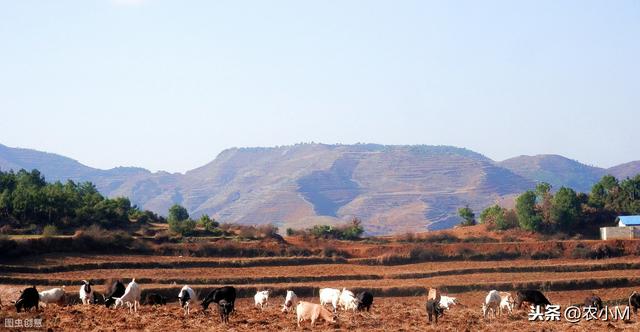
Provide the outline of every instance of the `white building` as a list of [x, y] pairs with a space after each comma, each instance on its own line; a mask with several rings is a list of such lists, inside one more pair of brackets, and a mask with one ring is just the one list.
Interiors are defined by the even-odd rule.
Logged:
[[600, 228], [601, 240], [618, 239], [636, 239], [640, 238], [640, 215], [635, 215], [633, 216], [621, 216], [617, 217], [618, 225], [617, 227], [604, 227]]

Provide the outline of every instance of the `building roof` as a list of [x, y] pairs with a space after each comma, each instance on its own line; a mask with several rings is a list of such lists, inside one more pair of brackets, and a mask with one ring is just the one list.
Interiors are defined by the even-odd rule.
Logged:
[[640, 226], [640, 215], [634, 215], [632, 216], [619, 216], [618, 218], [621, 223], [626, 226]]

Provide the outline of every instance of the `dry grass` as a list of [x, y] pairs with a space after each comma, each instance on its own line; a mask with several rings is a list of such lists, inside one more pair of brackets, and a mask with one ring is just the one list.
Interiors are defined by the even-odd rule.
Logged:
[[[360, 265], [358, 259], [320, 260], [316, 257], [231, 258], [124, 255], [58, 255], [42, 255], [38, 261], [26, 260], [12, 263], [24, 267], [45, 266], [53, 271], [60, 267], [61, 272], [9, 273], [6, 266], [0, 266], [0, 278], [6, 285], [0, 285], [0, 297], [5, 305], [0, 311], [0, 317], [24, 318], [39, 315], [45, 320], [45, 326], [57, 330], [82, 330], [103, 331], [122, 330], [253, 331], [298, 331], [293, 315], [286, 316], [278, 310], [285, 290], [292, 289], [317, 304], [317, 290], [322, 287], [349, 288], [355, 291], [371, 289], [376, 297], [372, 313], [341, 313], [338, 325], [320, 323], [315, 330], [326, 331], [345, 330], [368, 331], [433, 331], [438, 330], [461, 331], [538, 331], [542, 330], [565, 331], [622, 330], [639, 331], [640, 327], [636, 317], [630, 322], [583, 322], [574, 325], [567, 322], [527, 322], [526, 312], [485, 322], [481, 315], [480, 304], [489, 289], [510, 290], [516, 287], [541, 287], [552, 303], [565, 305], [583, 302], [585, 297], [593, 293], [616, 305], [631, 292], [640, 288], [640, 257], [630, 256], [599, 260], [571, 259], [488, 261], [464, 261], [430, 262], [390, 266]], [[232, 316], [230, 326], [221, 326], [216, 312], [204, 313], [198, 308], [186, 319], [175, 302], [160, 308], [143, 307], [137, 315], [129, 316], [126, 310], [110, 310], [100, 306], [88, 308], [77, 305], [65, 307], [49, 306], [39, 313], [22, 313], [18, 315], [9, 303], [17, 297], [24, 284], [36, 283], [40, 291], [51, 287], [43, 284], [66, 283], [69, 294], [76, 297], [80, 279], [92, 279], [99, 281], [110, 278], [123, 278], [128, 281], [133, 276], [140, 282], [144, 292], [158, 292], [175, 301], [182, 283], [190, 283], [196, 291], [201, 293], [223, 284], [234, 283], [239, 290], [238, 312]], [[435, 285], [450, 295], [457, 296], [463, 305], [450, 310], [437, 326], [426, 324], [424, 289]], [[272, 305], [263, 312], [253, 308], [251, 297], [257, 289], [273, 289]], [[443, 245], [446, 250], [460, 250], [459, 246], [479, 246], [492, 250], [496, 248], [515, 250], [523, 248], [522, 243], [488, 244], [462, 243]], [[350, 249], [352, 253], [362, 250], [361, 255], [376, 249], [374, 244], [359, 244]], [[526, 246], [532, 246], [539, 250], [555, 249], [559, 244], [527, 242]], [[398, 253], [408, 248], [390, 244]], [[337, 241], [334, 246], [341, 250], [347, 248]], [[97, 285], [95, 291], [104, 292], [104, 285]], [[569, 251], [574, 243], [562, 243]], [[99, 264], [111, 264], [106, 269]], [[148, 265], [137, 265], [141, 261]], [[118, 268], [119, 264], [129, 268]]]
[[[143, 306], [137, 314], [129, 315], [126, 309], [107, 309], [101, 306], [90, 307], [80, 306], [61, 307], [51, 306], [38, 313], [23, 313], [17, 314], [6, 307], [1, 310], [2, 316], [23, 319], [37, 317], [43, 318], [43, 326], [57, 330], [88, 330], [101, 331], [124, 330], [169, 331], [181, 330], [190, 331], [300, 331], [296, 324], [294, 314], [282, 314], [277, 306], [282, 299], [271, 300], [271, 305], [263, 311], [254, 308], [249, 299], [239, 299], [236, 306], [237, 312], [233, 314], [229, 326], [221, 325], [215, 309], [204, 312], [199, 308], [192, 311], [191, 316], [185, 318], [182, 311], [175, 303], [162, 307]], [[583, 322], [572, 324], [565, 321], [557, 322], [528, 322], [524, 310], [509, 317], [500, 317], [494, 320], [483, 320], [480, 310], [473, 307], [458, 307], [454, 308], [441, 317], [438, 325], [427, 323], [424, 307], [424, 297], [376, 298], [371, 313], [340, 312], [338, 324], [331, 324], [320, 321], [314, 331], [356, 330], [361, 331], [500, 331], [562, 330], [575, 331], [613, 330], [636, 331], [640, 328], [640, 323], [636, 320], [629, 322], [616, 321], [612, 322]], [[309, 330], [309, 322], [304, 322], [302, 330]]]

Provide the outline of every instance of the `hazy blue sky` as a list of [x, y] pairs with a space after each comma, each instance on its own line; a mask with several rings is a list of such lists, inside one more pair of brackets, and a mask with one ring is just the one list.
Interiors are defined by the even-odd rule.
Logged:
[[314, 141], [327, 143], [442, 144], [469, 148], [498, 160], [522, 154], [558, 153], [597, 166], [608, 166], [640, 158], [640, 1], [348, 1], [198, 1], [138, 0], [18, 1], [0, 0], [0, 143], [60, 153], [95, 167], [108, 168], [120, 165], [142, 166], [154, 170], [185, 171], [210, 161], [223, 149], [236, 146], [272, 146]]

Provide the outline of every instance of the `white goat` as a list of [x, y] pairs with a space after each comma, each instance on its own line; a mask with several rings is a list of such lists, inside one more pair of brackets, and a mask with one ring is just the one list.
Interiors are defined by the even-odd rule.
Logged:
[[65, 292], [64, 287], [63, 285], [62, 288], [55, 288], [48, 290], [39, 292], [39, 298], [40, 302], [44, 303], [45, 305], [51, 303], [57, 303], [58, 305], [62, 305], [64, 301]]
[[196, 301], [196, 298], [195, 293], [191, 287], [187, 285], [184, 285], [180, 291], [178, 296], [180, 304], [184, 311], [184, 314], [187, 315], [190, 313], [190, 303]]
[[340, 290], [331, 288], [324, 288], [319, 290], [320, 303], [321, 305], [325, 305], [330, 303], [333, 307], [333, 311], [335, 312], [337, 310], [339, 298], [341, 293]]
[[440, 307], [445, 309], [448, 310], [450, 309], [450, 306], [458, 304], [458, 300], [454, 297], [447, 296], [443, 295], [441, 295], [440, 301], [439, 303]]
[[356, 310], [358, 305], [358, 301], [355, 296], [352, 292], [343, 288], [342, 292], [340, 293], [339, 300], [339, 306], [340, 306], [345, 310], [350, 310], [354, 311]]
[[332, 323], [336, 323], [336, 316], [330, 312], [321, 305], [316, 304], [302, 301], [300, 301], [296, 307], [297, 317], [297, 321], [298, 327], [300, 327], [300, 323], [305, 320], [311, 320], [311, 326], [313, 327], [318, 319], [319, 318], [323, 319], [328, 322]]
[[91, 287], [93, 283], [82, 280], [83, 285], [80, 287], [79, 296], [83, 304], [91, 304], [93, 301], [93, 291]]
[[499, 292], [495, 290], [491, 290], [488, 294], [485, 299], [485, 301], [482, 305], [483, 317], [486, 318], [489, 311], [493, 312], [493, 316], [496, 317], [501, 300], [501, 298]]
[[507, 311], [510, 315], [512, 313], [514, 306], [514, 300], [510, 293], [506, 292], [500, 292], [501, 301], [500, 304], [500, 309], [499, 311], [501, 316], [503, 313], [503, 309]]
[[263, 291], [259, 291], [254, 295], [255, 307], [259, 306], [261, 310], [268, 305], [268, 300], [270, 292], [269, 290], [265, 290]]
[[288, 312], [293, 309], [295, 309], [298, 303], [298, 298], [296, 294], [292, 291], [291, 290], [287, 290], [285, 300], [283, 305], [282, 312]]
[[132, 309], [137, 313], [137, 307], [139, 306], [140, 302], [141, 291], [139, 285], [135, 281], [135, 279], [133, 279], [126, 287], [124, 295], [120, 298], [116, 298], [115, 308], [122, 306], [126, 303], [129, 308], [129, 312], [131, 313]]

